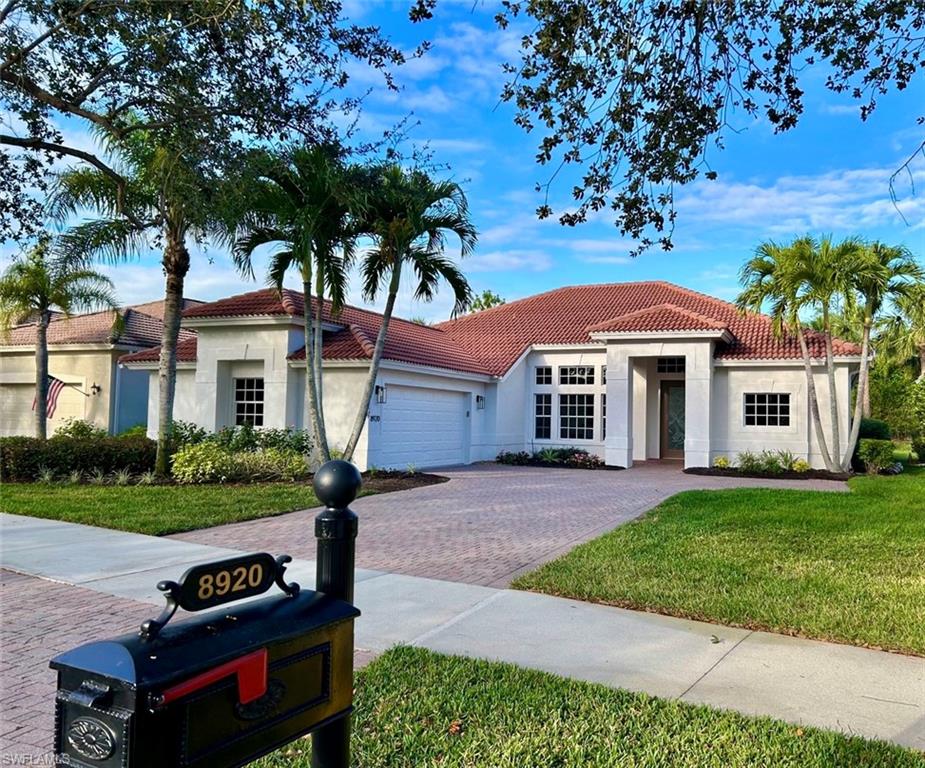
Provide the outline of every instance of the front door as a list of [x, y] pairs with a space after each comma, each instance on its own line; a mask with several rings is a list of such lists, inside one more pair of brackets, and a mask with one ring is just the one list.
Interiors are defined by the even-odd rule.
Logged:
[[660, 457], [667, 459], [684, 459], [685, 425], [685, 386], [683, 381], [661, 381], [661, 416]]

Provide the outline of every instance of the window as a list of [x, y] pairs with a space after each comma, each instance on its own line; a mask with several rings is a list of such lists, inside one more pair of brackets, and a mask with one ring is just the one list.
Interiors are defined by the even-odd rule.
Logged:
[[552, 394], [535, 394], [535, 439], [551, 439]]
[[559, 385], [593, 385], [595, 382], [595, 368], [592, 366], [563, 366], [559, 368]]
[[594, 394], [561, 394], [559, 398], [560, 438], [566, 440], [592, 440], [594, 425]]
[[601, 441], [605, 440], [606, 436], [606, 394], [601, 394]]
[[658, 357], [656, 367], [657, 373], [681, 373], [685, 372], [685, 357]]
[[780, 426], [784, 427], [790, 425], [790, 393], [745, 393], [744, 398], [744, 422], [746, 426]]
[[264, 378], [234, 378], [235, 425], [249, 424], [256, 427], [263, 426], [264, 404]]
[[536, 385], [552, 385], [552, 370], [551, 366], [538, 366], [535, 370], [535, 381]]

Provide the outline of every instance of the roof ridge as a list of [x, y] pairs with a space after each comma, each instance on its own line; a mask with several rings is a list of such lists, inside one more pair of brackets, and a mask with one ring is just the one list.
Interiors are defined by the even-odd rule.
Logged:
[[364, 352], [372, 357], [375, 349], [375, 344], [371, 341], [362, 328], [355, 324], [351, 324], [347, 325], [349, 330], [360, 345], [363, 348]]

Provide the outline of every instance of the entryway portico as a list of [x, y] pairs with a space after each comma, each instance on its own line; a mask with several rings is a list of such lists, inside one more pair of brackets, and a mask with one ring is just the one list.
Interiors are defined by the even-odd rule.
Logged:
[[607, 351], [607, 373], [606, 390], [608, 409], [605, 439], [605, 460], [608, 465], [629, 467], [637, 460], [682, 458], [685, 467], [710, 466], [714, 345], [729, 335], [724, 327], [668, 332], [625, 331], [615, 328], [601, 327], [592, 332], [592, 337], [605, 342]]

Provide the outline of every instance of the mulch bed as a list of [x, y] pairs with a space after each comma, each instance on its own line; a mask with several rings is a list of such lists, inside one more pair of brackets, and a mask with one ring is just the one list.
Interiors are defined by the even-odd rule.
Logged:
[[852, 477], [852, 473], [834, 473], [826, 470], [812, 469], [805, 472], [799, 472], [789, 471], [778, 473], [746, 472], [733, 468], [699, 467], [693, 467], [682, 470], [688, 474], [724, 477], [742, 477], [766, 479], [807, 480], [814, 479], [844, 481]]
[[405, 490], [448, 482], [449, 478], [438, 475], [426, 473], [409, 473], [401, 471], [387, 471], [377, 470], [374, 476], [370, 477], [368, 473], [363, 473], [363, 488], [381, 493]]

